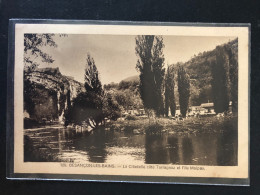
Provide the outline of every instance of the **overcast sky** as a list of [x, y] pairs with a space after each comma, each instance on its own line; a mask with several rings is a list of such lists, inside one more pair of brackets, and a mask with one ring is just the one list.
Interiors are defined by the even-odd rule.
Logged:
[[[40, 68], [45, 67], [59, 67], [62, 74], [74, 77], [74, 79], [84, 83], [84, 72], [87, 53], [89, 53], [94, 59], [99, 72], [102, 84], [107, 84], [113, 82], [120, 82], [121, 80], [131, 76], [137, 75], [138, 73], [135, 68], [137, 60], [135, 52], [135, 36], [117, 35], [68, 35], [68, 37], [62, 37], [56, 36], [54, 39], [58, 46], [57, 48], [43, 48], [43, 50], [49, 53], [55, 61], [51, 64], [45, 64], [41, 63]], [[198, 53], [215, 49], [216, 46], [227, 42], [234, 39], [236, 37], [203, 37], [171, 36], [163, 36], [163, 40], [165, 45], [164, 51], [165, 59], [165, 66], [178, 62], [186, 62], [193, 56]]]

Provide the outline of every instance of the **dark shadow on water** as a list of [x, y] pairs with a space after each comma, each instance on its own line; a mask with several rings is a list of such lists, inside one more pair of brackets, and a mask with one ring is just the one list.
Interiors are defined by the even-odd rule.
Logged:
[[218, 137], [217, 148], [217, 162], [219, 166], [237, 166], [238, 164], [238, 154], [237, 156], [238, 150], [238, 146], [237, 137], [238, 139], [237, 133], [231, 130], [223, 133], [224, 134]]
[[145, 163], [148, 164], [179, 164], [180, 160], [179, 151], [178, 137], [170, 136], [162, 134], [156, 135], [145, 135]]
[[150, 135], [146, 134], [145, 139], [145, 152], [146, 156], [145, 157], [145, 163], [148, 164], [165, 164], [170, 163], [169, 152], [167, 148], [167, 139], [162, 135]]
[[182, 149], [183, 163], [180, 164], [192, 164], [193, 154], [193, 147], [191, 138], [187, 137], [183, 137], [185, 138], [182, 138]]
[[148, 164], [192, 164], [193, 150], [193, 148], [191, 138], [187, 137], [180, 138], [170, 135], [146, 135], [146, 137], [145, 142], [146, 140], [145, 147], [146, 150], [145, 155], [145, 163]]
[[171, 136], [172, 137], [168, 137], [168, 145], [170, 157], [170, 162], [174, 164], [179, 164], [180, 160], [179, 153], [178, 153], [179, 151], [178, 138]]
[[106, 144], [108, 142], [109, 138], [110, 137], [106, 136], [106, 132], [101, 128], [100, 129], [96, 129], [91, 135], [87, 135], [79, 137], [79, 138], [74, 141], [75, 150], [82, 150], [87, 152], [89, 159], [90, 162], [99, 163], [104, 163], [106, 159], [107, 155]]

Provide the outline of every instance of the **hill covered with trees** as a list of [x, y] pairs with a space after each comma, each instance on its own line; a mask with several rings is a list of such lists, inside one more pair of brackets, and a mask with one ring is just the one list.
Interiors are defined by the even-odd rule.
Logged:
[[[236, 110], [237, 101], [238, 85], [238, 39], [234, 39], [234, 40], [222, 45], [217, 46], [214, 50], [210, 51], [206, 51], [195, 56], [195, 55], [187, 62], [174, 64], [169, 66], [173, 66], [176, 71], [179, 65], [180, 66], [184, 67], [188, 74], [190, 78], [190, 105], [196, 106], [206, 102], [217, 102], [213, 98], [224, 99], [232, 101], [234, 110]], [[177, 97], [175, 98], [177, 102], [179, 98], [177, 93], [175, 93]], [[225, 93], [227, 97], [219, 97], [224, 95]], [[177, 88], [174, 90], [177, 92]]]
[[137, 76], [133, 76], [122, 80], [121, 82], [117, 83], [112, 83], [104, 85], [104, 89], [107, 93], [111, 94], [120, 106], [122, 111], [126, 111], [134, 109], [139, 109], [143, 108], [142, 100], [141, 100], [139, 92], [139, 77]]
[[[222, 112], [226, 110], [230, 101], [233, 103], [233, 111], [237, 111], [238, 73], [238, 39], [235, 39], [223, 45], [217, 46], [213, 51], [206, 51], [193, 56], [190, 60], [184, 63], [178, 63], [170, 65], [165, 69], [165, 74], [162, 74], [163, 81], [160, 85], [161, 100], [163, 101], [166, 116], [168, 115], [169, 107], [172, 115], [175, 115], [176, 105], [181, 105], [186, 108], [181, 112], [185, 113], [189, 106], [197, 106], [207, 102], [213, 102], [216, 106], [215, 110], [218, 112]], [[123, 110], [144, 108], [144, 101], [141, 97], [140, 92], [140, 75], [138, 76], [134, 76], [124, 79], [119, 83], [111, 83], [104, 86], [105, 91], [110, 92]], [[151, 96], [146, 97], [149, 99], [154, 98]], [[150, 81], [146, 86], [151, 86]], [[141, 89], [147, 91], [147, 87]], [[183, 89], [185, 85], [187, 89]], [[180, 93], [182, 97], [180, 100]]]

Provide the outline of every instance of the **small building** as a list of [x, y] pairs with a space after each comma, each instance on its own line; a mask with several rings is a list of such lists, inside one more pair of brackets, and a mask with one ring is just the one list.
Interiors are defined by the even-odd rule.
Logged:
[[145, 110], [143, 109], [130, 109], [132, 110], [128, 110], [124, 113], [128, 113], [126, 115], [128, 114], [129, 115], [141, 116], [145, 115]]
[[145, 110], [143, 109], [138, 109], [138, 115], [142, 116], [145, 115]]
[[214, 114], [215, 114], [214, 107], [214, 103], [202, 103], [200, 107], [201, 107], [202, 110], [205, 110], [205, 113]]

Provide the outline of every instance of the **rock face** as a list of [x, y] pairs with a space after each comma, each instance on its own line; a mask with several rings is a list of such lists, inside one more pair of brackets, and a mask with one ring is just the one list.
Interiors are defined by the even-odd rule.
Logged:
[[75, 80], [71, 77], [62, 75], [59, 70], [59, 68], [39, 68], [31, 73], [25, 76], [25, 82], [29, 82], [30, 91], [25, 89], [24, 94], [25, 104], [28, 103], [32, 104], [32, 109], [27, 109], [28, 106], [25, 106], [25, 110], [29, 113], [30, 117], [41, 121], [44, 117], [48, 120], [53, 120], [58, 119], [61, 121], [63, 118], [64, 111], [67, 107], [68, 98], [70, 98], [70, 102], [81, 92], [85, 92], [84, 84], [81, 83]]

